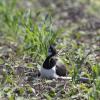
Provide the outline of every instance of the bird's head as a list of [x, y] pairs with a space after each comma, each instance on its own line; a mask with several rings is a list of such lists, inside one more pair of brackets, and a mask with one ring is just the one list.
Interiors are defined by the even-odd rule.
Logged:
[[50, 45], [50, 46], [48, 50], [48, 54], [50, 57], [50, 55], [54, 56], [58, 53], [57, 52], [54, 45]]

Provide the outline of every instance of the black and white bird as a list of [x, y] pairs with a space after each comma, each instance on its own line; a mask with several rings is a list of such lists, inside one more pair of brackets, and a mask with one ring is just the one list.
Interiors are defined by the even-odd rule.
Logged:
[[66, 71], [66, 66], [59, 60], [57, 56], [57, 52], [54, 46], [52, 45], [51, 45], [48, 50], [48, 55], [43, 64], [43, 65], [40, 70], [41, 77], [51, 79], [57, 79], [61, 77], [66, 77], [67, 69]]

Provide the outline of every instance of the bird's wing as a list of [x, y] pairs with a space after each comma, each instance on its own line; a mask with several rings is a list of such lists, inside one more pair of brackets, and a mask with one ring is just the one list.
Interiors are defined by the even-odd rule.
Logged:
[[56, 71], [57, 75], [62, 76], [66, 76], [66, 71], [67, 73], [66, 67], [63, 63], [58, 61], [56, 65]]

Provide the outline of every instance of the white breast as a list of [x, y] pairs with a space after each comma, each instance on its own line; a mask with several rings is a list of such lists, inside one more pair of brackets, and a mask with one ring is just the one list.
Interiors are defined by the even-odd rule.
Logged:
[[41, 76], [42, 77], [47, 78], [51, 78], [49, 79], [54, 78], [58, 78], [58, 75], [56, 73], [56, 66], [54, 66], [54, 67], [50, 69], [46, 69], [42, 67], [40, 70]]

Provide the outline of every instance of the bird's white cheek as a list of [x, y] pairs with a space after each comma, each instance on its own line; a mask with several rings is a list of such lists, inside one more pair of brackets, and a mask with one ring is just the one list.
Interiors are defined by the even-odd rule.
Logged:
[[48, 56], [52, 55], [52, 53], [50, 52], [48, 52]]

